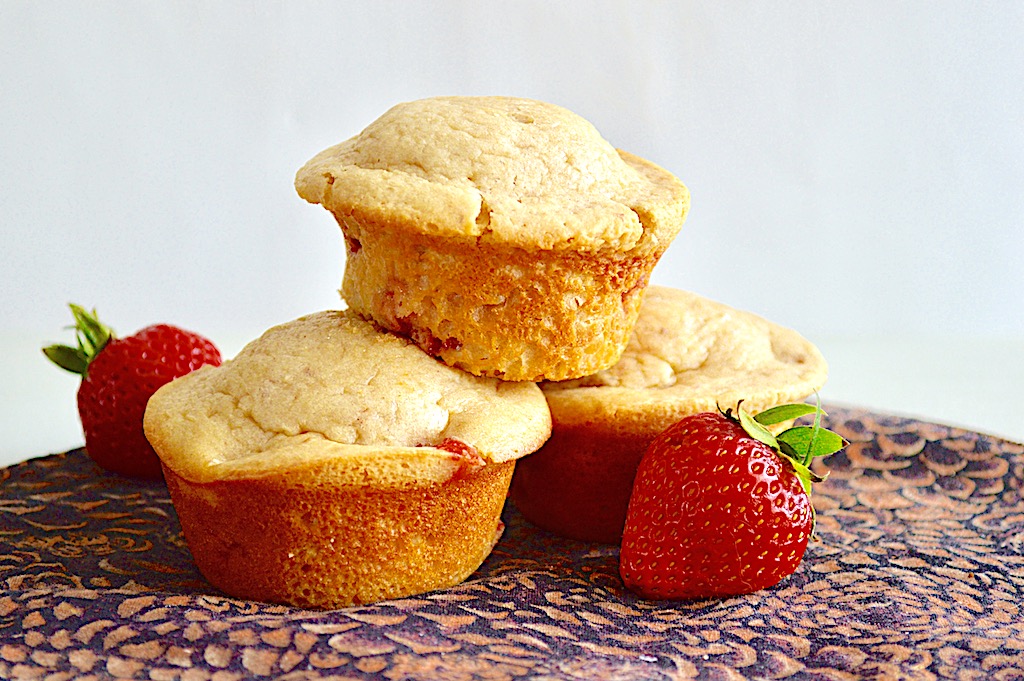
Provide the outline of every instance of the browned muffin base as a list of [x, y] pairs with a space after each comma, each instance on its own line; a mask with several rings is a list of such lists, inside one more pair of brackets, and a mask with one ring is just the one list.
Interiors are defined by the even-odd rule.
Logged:
[[297, 480], [285, 476], [194, 484], [165, 467], [165, 477], [190, 550], [201, 573], [214, 586], [233, 597], [313, 608], [334, 608], [411, 595], [458, 584], [475, 571], [491, 551], [503, 528], [500, 517], [515, 463], [489, 464], [442, 484], [384, 490], [361, 487], [332, 488], [318, 485], [315, 470]]
[[345, 234], [347, 256], [342, 293], [350, 308], [392, 331], [409, 337], [428, 353], [470, 373], [513, 381], [560, 380], [581, 377], [613, 365], [622, 354], [633, 328], [650, 273], [664, 251], [645, 246], [623, 254], [584, 253], [567, 250], [534, 251], [461, 239], [411, 234], [396, 228], [362, 225], [353, 217], [337, 216]]

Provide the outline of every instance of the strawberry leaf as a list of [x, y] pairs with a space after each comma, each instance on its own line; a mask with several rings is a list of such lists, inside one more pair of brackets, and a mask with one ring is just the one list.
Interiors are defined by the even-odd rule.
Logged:
[[65, 345], [52, 345], [43, 348], [44, 355], [59, 367], [73, 373], [84, 375], [88, 366], [89, 361], [84, 351], [80, 348], [75, 348]]
[[760, 423], [740, 406], [738, 404], [737, 411], [740, 424], [749, 436], [777, 450], [780, 448], [776, 438], [765, 426]]
[[770, 408], [753, 416], [758, 423], [767, 426], [778, 424], [804, 416], [818, 412], [820, 408], [812, 404], [802, 403], [795, 403], [793, 404], [785, 404]]
[[776, 438], [782, 446], [788, 448], [793, 452], [791, 456], [802, 462], [808, 462], [814, 458], [831, 455], [846, 446], [846, 441], [839, 435], [829, 430], [820, 427], [816, 426], [795, 426], [779, 434]]

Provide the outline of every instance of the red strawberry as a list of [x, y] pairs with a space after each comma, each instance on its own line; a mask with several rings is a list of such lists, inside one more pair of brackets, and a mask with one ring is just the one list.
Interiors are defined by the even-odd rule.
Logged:
[[[625, 585], [640, 596], [652, 599], [702, 599], [735, 596], [770, 587], [795, 571], [803, 556], [815, 522], [809, 495], [810, 482], [822, 480], [807, 468], [812, 458], [835, 452], [845, 444], [839, 436], [820, 427], [820, 409], [804, 404], [778, 407], [752, 417], [740, 408], [736, 418], [730, 413], [703, 413], [684, 418], [657, 437], [645, 453], [637, 471], [621, 543], [620, 572]], [[814, 426], [797, 426], [774, 436], [765, 427], [814, 412]]]
[[150, 396], [161, 386], [206, 364], [217, 366], [222, 362], [217, 348], [206, 338], [170, 325], [153, 325], [125, 338], [117, 338], [111, 329], [100, 322], [95, 314], [73, 304], [71, 308], [75, 321], [77, 347], [56, 344], [42, 349], [50, 360], [65, 369], [84, 376], [77, 394], [78, 410], [84, 433], [87, 453], [98, 465], [110, 471], [131, 477], [157, 479], [162, 477], [159, 459], [145, 437], [142, 426], [145, 409]]

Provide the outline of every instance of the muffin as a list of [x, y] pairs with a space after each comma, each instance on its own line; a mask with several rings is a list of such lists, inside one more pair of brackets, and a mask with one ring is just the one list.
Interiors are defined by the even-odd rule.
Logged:
[[652, 268], [681, 228], [689, 207], [689, 191], [674, 175], [652, 163], [612, 147], [590, 123], [566, 109], [538, 101], [505, 97], [438, 97], [394, 106], [359, 134], [316, 155], [296, 173], [296, 188], [301, 197], [329, 209], [342, 229], [347, 253], [341, 293], [349, 306], [392, 331], [413, 339], [426, 352], [473, 374], [513, 381], [560, 380], [584, 376], [613, 365], [625, 348]]
[[160, 458], [168, 488], [195, 564], [211, 584], [233, 597], [316, 608], [331, 608], [410, 595], [460, 583], [482, 563], [502, 533], [501, 513], [516, 460], [538, 448], [550, 434], [550, 416], [543, 394], [534, 383], [513, 384], [471, 375], [438, 362], [405, 339], [387, 333], [350, 312], [327, 311], [272, 328], [219, 368], [204, 368], [164, 386], [150, 399], [144, 419], [145, 432]]
[[581, 379], [541, 384], [552, 412], [553, 436], [539, 451], [522, 461], [512, 481], [511, 496], [518, 509], [530, 522], [561, 535], [582, 540], [615, 543], [620, 539], [636, 469], [646, 448], [657, 435], [685, 415], [735, 407], [741, 399], [746, 410], [755, 413], [776, 405], [801, 400], [820, 389], [827, 377], [827, 365], [816, 347], [796, 332], [689, 292], [651, 285], [647, 291], [633, 335], [620, 361], [613, 367]]

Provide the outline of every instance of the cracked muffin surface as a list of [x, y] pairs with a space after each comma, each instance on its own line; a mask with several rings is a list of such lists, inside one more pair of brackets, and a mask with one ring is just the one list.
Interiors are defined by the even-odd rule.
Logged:
[[623, 351], [652, 269], [680, 230], [689, 209], [689, 191], [672, 173], [632, 154], [614, 149], [589, 122], [564, 108], [533, 100], [508, 97], [440, 97], [397, 104], [357, 135], [314, 156], [297, 172], [295, 185], [299, 195], [330, 210], [344, 234], [346, 254], [342, 294], [348, 305], [393, 332], [409, 337], [429, 354], [471, 373], [514, 381], [562, 380], [584, 376], [612, 365]]
[[542, 395], [534, 383], [511, 384], [470, 375], [436, 361], [406, 339], [387, 333], [349, 311], [324, 311], [273, 327], [215, 371], [195, 371], [155, 394], [147, 407], [145, 430], [165, 465], [194, 481], [253, 475], [309, 465], [320, 460], [330, 460], [339, 481], [387, 484], [446, 478], [466, 462], [451, 450], [450, 442], [462, 442], [472, 448], [484, 461], [494, 463], [516, 459], [536, 449], [549, 435], [550, 416]]
[[827, 364], [816, 346], [797, 332], [746, 311], [739, 310], [691, 292], [660, 286], [648, 287], [638, 321], [622, 358], [612, 367], [578, 379], [541, 384], [557, 420], [564, 423], [613, 417], [617, 421], [661, 419], [665, 428], [685, 414], [735, 406], [742, 399], [747, 411], [755, 412], [782, 402], [803, 399], [822, 387], [827, 376]]
[[327, 208], [382, 221], [408, 221], [412, 228], [425, 234], [474, 238], [483, 241], [545, 249], [597, 250], [602, 248], [627, 249], [637, 246], [646, 233], [650, 243], [671, 239], [681, 226], [680, 214], [688, 203], [688, 190], [670, 173], [631, 154], [613, 148], [588, 121], [559, 106], [533, 100], [509, 97], [439, 97], [397, 104], [353, 138], [318, 153], [297, 173], [296, 186], [301, 197]]

